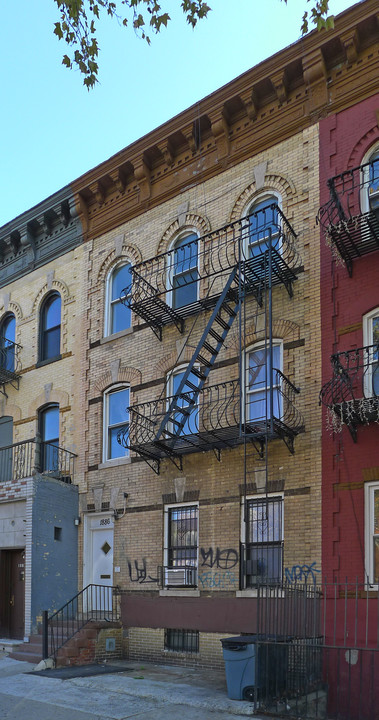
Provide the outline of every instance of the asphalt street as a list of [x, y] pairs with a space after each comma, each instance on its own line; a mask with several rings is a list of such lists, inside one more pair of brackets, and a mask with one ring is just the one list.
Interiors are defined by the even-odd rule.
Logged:
[[175, 666], [160, 666], [127, 662], [122, 664], [122, 672], [66, 679], [30, 673], [35, 667], [28, 663], [15, 661], [4, 655], [0, 660], [0, 720], [126, 720], [133, 718], [151, 720], [229, 720], [253, 715], [253, 707], [251, 703], [228, 700], [226, 692], [225, 679], [223, 673], [201, 669], [196, 670]]

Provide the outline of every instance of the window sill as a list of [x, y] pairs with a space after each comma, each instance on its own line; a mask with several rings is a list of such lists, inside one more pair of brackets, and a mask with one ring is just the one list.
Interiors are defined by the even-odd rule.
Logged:
[[133, 333], [133, 327], [130, 327], [116, 333], [104, 337], [100, 339], [100, 343], [101, 345], [109, 342], [114, 340], [128, 335]]
[[159, 591], [159, 596], [164, 597], [200, 597], [200, 591], [197, 589], [173, 588], [171, 589], [164, 589]]
[[59, 355], [52, 357], [54, 358], [49, 358], [44, 360], [40, 360], [37, 362], [35, 367], [38, 368], [57, 361], [61, 360], [62, 356], [60, 353]]
[[125, 457], [110, 459], [98, 465], [98, 469], [102, 469], [120, 466], [128, 464], [130, 464], [131, 460], [132, 459], [128, 456], [129, 457]]
[[[254, 598], [258, 597], [258, 588], [248, 588], [248, 589], [236, 591], [236, 597]], [[267, 586], [270, 594], [272, 588], [277, 588], [277, 594], [275, 594], [275, 597], [284, 597], [285, 593], [285, 589], [279, 590], [279, 585], [274, 583]], [[259, 590], [260, 597], [266, 597], [266, 586], [261, 586]]]

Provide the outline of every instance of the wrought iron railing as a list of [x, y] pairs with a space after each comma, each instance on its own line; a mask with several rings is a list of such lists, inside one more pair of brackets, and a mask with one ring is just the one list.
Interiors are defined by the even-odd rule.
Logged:
[[20, 375], [21, 369], [20, 352], [22, 348], [16, 343], [6, 339], [1, 341], [0, 342], [0, 384], [11, 383], [18, 382]]
[[119, 602], [119, 587], [89, 584], [53, 614], [49, 615], [47, 611], [43, 611], [43, 659], [56, 656], [58, 650], [90, 621], [107, 621], [114, 622], [120, 619]]
[[[301, 261], [295, 246], [296, 234], [285, 216], [277, 205], [271, 205], [249, 217], [234, 222], [170, 251], [158, 255], [131, 267], [131, 286], [123, 290], [119, 299], [156, 329], [174, 321], [180, 328], [184, 317], [196, 311], [210, 307], [223, 288], [225, 277], [229, 276], [231, 269], [241, 262], [245, 291], [254, 293], [259, 300], [264, 286], [270, 281], [273, 285], [283, 283], [292, 295], [292, 283], [296, 277], [296, 269], [300, 267]], [[268, 249], [272, 250], [270, 268], [267, 259]], [[175, 296], [180, 290], [182, 294], [180, 301]], [[183, 292], [191, 286], [192, 290]]]
[[334, 429], [340, 429], [341, 425], [346, 424], [356, 441], [356, 429], [358, 425], [379, 421], [379, 345], [375, 344], [351, 350], [337, 353], [331, 356], [331, 361], [333, 368], [332, 378], [324, 385], [320, 392], [320, 402], [328, 407], [336, 421]]
[[262, 443], [268, 435], [270, 440], [281, 437], [287, 442], [292, 442], [295, 435], [302, 431], [304, 424], [303, 417], [294, 402], [299, 390], [278, 370], [273, 370], [273, 390], [257, 396], [241, 393], [240, 383], [238, 379], [203, 387], [199, 394], [195, 391], [183, 392], [177, 399], [181, 406], [189, 409], [187, 421], [180, 435], [175, 437], [170, 434], [170, 428], [156, 440], [157, 432], [170, 404], [174, 397], [164, 397], [128, 407], [129, 426], [120, 430], [118, 440], [125, 447], [136, 452], [146, 459], [150, 458], [156, 460], [161, 458], [201, 451], [231, 447], [242, 442], [244, 434], [251, 439]]
[[[71, 484], [74, 473], [75, 454], [51, 443], [43, 443], [37, 439], [31, 439], [0, 448], [0, 482], [7, 482], [26, 478], [31, 476], [35, 471]], [[43, 459], [48, 462], [43, 463]]]
[[318, 220], [323, 228], [327, 239], [336, 250], [345, 263], [351, 276], [353, 260], [379, 249], [379, 162], [371, 162], [346, 171], [328, 180], [330, 199], [319, 211]]

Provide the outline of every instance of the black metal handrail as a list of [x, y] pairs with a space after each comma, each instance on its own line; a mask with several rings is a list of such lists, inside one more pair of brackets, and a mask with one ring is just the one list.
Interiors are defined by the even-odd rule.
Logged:
[[320, 402], [331, 408], [341, 403], [353, 400], [377, 398], [379, 394], [379, 344], [372, 345], [333, 354], [331, 360], [333, 371], [333, 377], [323, 387], [320, 392]]
[[[178, 316], [184, 316], [195, 309], [210, 306], [211, 298], [208, 294], [210, 277], [219, 276], [218, 282], [213, 283], [211, 296], [216, 297], [223, 288], [223, 276], [228, 276], [232, 268], [241, 262], [246, 263], [245, 282], [247, 291], [256, 292], [258, 287], [267, 279], [267, 262], [263, 262], [264, 255], [272, 248], [272, 271], [271, 280], [273, 284], [284, 283], [290, 292], [292, 282], [296, 277], [295, 270], [300, 267], [301, 261], [295, 246], [296, 234], [283, 213], [276, 204], [272, 204], [248, 217], [234, 222], [171, 250], [137, 264], [131, 268], [131, 285], [122, 291], [120, 300], [152, 325], [156, 323], [165, 324], [177, 321]], [[189, 305], [175, 308], [173, 297], [176, 290], [197, 283], [197, 292], [188, 301]]]
[[[70, 451], [59, 447], [51, 443], [43, 443], [37, 438], [23, 441], [1, 448], [0, 449], [0, 481], [3, 482], [18, 480], [29, 477], [36, 472], [40, 472], [46, 476], [53, 477], [61, 481], [71, 483], [74, 473], [74, 467], [76, 455]], [[48, 462], [47, 466], [43, 464], [43, 456]], [[44, 449], [44, 453], [40, 451]]]
[[329, 201], [320, 208], [317, 219], [324, 231], [327, 238], [336, 249], [340, 256], [345, 262], [350, 275], [352, 271], [352, 263], [354, 259], [379, 249], [379, 161], [374, 161], [354, 168], [329, 179], [328, 184], [330, 195]]
[[340, 424], [346, 424], [356, 441], [356, 426], [379, 421], [379, 343], [351, 350], [336, 353], [331, 356], [331, 361], [333, 368], [333, 374], [330, 380], [322, 387], [319, 397], [321, 403], [328, 407]]
[[120, 617], [118, 602], [119, 588], [115, 586], [89, 584], [79, 592], [58, 610], [49, 616], [48, 611], [43, 611], [43, 659], [56, 656], [58, 650], [90, 621], [100, 621], [104, 620], [112, 622], [118, 621]]
[[17, 381], [19, 379], [21, 371], [21, 367], [20, 354], [22, 347], [16, 343], [6, 339], [0, 340], [0, 383], [4, 383]]
[[[132, 405], [128, 408], [129, 418], [129, 427], [120, 429], [118, 440], [123, 446], [135, 451], [143, 457], [158, 458], [208, 450], [214, 448], [232, 447], [241, 442], [245, 432], [248, 437], [263, 440], [267, 433], [271, 439], [279, 437], [293, 437], [304, 428], [303, 416], [294, 403], [295, 396], [300, 391], [278, 370], [274, 370], [272, 394], [269, 389], [258, 397], [245, 393], [241, 394], [239, 379], [224, 382], [204, 387], [193, 404], [198, 392], [193, 391], [183, 392], [178, 399], [182, 407], [191, 408], [185, 425], [180, 435], [174, 438], [169, 432], [156, 439], [158, 429], [174, 396]], [[273, 397], [272, 407], [273, 413], [271, 418], [270, 393]]]

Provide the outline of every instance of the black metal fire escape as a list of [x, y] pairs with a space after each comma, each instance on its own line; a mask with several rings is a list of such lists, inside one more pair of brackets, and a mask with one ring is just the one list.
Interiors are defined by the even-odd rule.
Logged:
[[5, 388], [6, 384], [9, 384], [17, 390], [19, 387], [19, 382], [21, 374], [21, 366], [20, 357], [21, 346], [5, 338], [0, 341], [0, 392], [6, 397], [8, 397]]
[[[282, 438], [293, 453], [293, 439], [303, 428], [303, 418], [293, 402], [294, 396], [299, 392], [280, 370], [273, 368], [271, 362], [269, 389], [275, 386], [280, 394], [281, 414], [276, 418], [272, 400], [267, 404], [269, 419], [247, 417], [244, 402], [244, 381], [241, 377], [212, 385], [207, 382], [210, 372], [247, 295], [252, 295], [260, 308], [268, 291], [271, 301], [273, 285], [283, 285], [292, 298], [292, 284], [300, 265], [294, 246], [296, 235], [280, 210], [275, 208], [280, 220], [280, 231], [271, 238], [271, 227], [265, 230], [257, 248], [246, 250], [250, 231], [249, 220], [239, 221], [197, 240], [198, 246], [198, 274], [191, 282], [208, 282], [208, 291], [189, 305], [173, 309], [169, 301], [172, 284], [170, 269], [172, 251], [135, 266], [132, 271], [133, 282], [131, 290], [122, 294], [131, 309], [148, 323], [158, 338], [162, 339], [162, 327], [172, 322], [183, 332], [185, 317], [207, 311], [211, 313], [191, 358], [172, 397], [167, 397], [164, 390], [159, 399], [128, 407], [129, 427], [121, 430], [118, 438], [120, 443], [138, 454], [159, 474], [161, 459], [168, 458], [181, 469], [182, 455], [212, 449], [218, 454], [222, 448], [234, 447], [249, 438], [261, 455], [268, 439]], [[272, 327], [270, 322], [268, 344], [272, 346]], [[191, 333], [184, 345], [190, 346]]]

